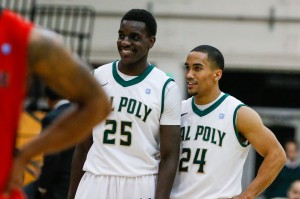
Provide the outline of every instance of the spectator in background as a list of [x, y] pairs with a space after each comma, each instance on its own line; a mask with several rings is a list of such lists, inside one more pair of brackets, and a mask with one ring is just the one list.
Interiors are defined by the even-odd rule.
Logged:
[[[71, 162], [73, 157], [74, 147], [69, 148], [69, 149], [53, 154], [46, 155], [44, 158], [44, 162], [41, 171], [41, 175], [37, 180], [30, 184], [26, 186], [24, 190], [28, 198], [29, 199], [66, 199], [67, 197], [68, 190], [70, 179]], [[59, 95], [50, 89], [51, 88], [46, 87], [45, 92], [48, 101], [48, 105], [51, 110], [42, 120], [42, 129], [44, 129], [48, 126], [66, 110], [70, 105], [69, 101], [64, 99]]]
[[287, 193], [287, 197], [276, 197], [271, 199], [300, 199], [300, 180], [297, 180], [293, 182], [289, 187]]
[[287, 195], [288, 195], [288, 199], [300, 199], [300, 180], [297, 180], [293, 182], [288, 190]]
[[286, 197], [287, 195], [287, 191], [293, 181], [300, 180], [300, 168], [298, 160], [298, 145], [296, 141], [294, 140], [288, 140], [284, 145], [285, 153], [286, 151], [287, 160], [283, 168], [277, 177], [265, 192], [264, 195], [267, 199], [277, 197]]

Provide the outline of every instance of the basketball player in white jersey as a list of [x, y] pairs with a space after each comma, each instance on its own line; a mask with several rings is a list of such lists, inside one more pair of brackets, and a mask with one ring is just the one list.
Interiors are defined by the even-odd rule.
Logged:
[[[78, 183], [79, 183], [75, 199], [165, 199], [169, 198], [176, 172], [176, 168], [178, 163], [180, 143], [180, 118], [181, 100], [178, 96], [179, 88], [166, 74], [151, 64], [147, 60], [148, 53], [155, 43], [156, 27], [156, 22], [151, 13], [141, 9], [132, 9], [123, 16], [119, 27], [117, 45], [121, 60], [104, 65], [94, 71], [94, 75], [110, 98], [112, 107], [110, 116], [105, 121], [94, 128], [92, 138], [78, 146], [75, 152], [69, 198], [73, 198]], [[80, 179], [83, 173], [82, 168], [83, 163], [84, 176]]]
[[[223, 72], [224, 66], [224, 58], [220, 51], [212, 46], [204, 45], [194, 48], [188, 55], [185, 64], [185, 75], [187, 83], [188, 92], [192, 97], [182, 102], [181, 123], [181, 129], [182, 149], [177, 174], [171, 194], [171, 199], [216, 199], [218, 198], [253, 199], [261, 193], [275, 178], [285, 163], [285, 152], [274, 135], [263, 123], [259, 115], [252, 109], [246, 106], [239, 100], [221, 91], [218, 84]], [[250, 144], [264, 157], [263, 163], [260, 167], [257, 175], [250, 185], [243, 192], [241, 186], [242, 170], [249, 150]]]

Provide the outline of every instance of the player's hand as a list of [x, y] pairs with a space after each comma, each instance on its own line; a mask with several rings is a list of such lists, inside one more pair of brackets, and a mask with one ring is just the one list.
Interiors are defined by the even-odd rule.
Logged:
[[2, 196], [0, 193], [0, 199], [26, 199], [26, 197], [22, 191], [20, 190], [12, 190], [11, 192], [6, 194], [2, 194]]
[[7, 183], [6, 188], [4, 191], [4, 194], [8, 195], [13, 192], [13, 190], [21, 192], [23, 186], [24, 170], [26, 166], [26, 163], [22, 161], [17, 157], [14, 159], [10, 175]]

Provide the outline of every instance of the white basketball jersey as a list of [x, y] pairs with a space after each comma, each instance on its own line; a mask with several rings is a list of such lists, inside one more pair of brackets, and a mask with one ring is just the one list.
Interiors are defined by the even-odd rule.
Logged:
[[236, 114], [238, 109], [244, 104], [235, 98], [227, 94], [225, 94], [212, 105], [203, 111], [199, 110], [194, 103], [194, 97], [190, 98], [182, 102], [181, 134], [182, 142], [181, 156], [179, 162], [179, 166], [171, 195], [171, 199], [207, 199], [230, 198], [241, 193], [241, 181], [243, 168], [249, 149], [249, 144], [246, 142], [243, 143], [238, 141], [236, 126]]
[[84, 170], [92, 173], [96, 175], [111, 175], [132, 177], [153, 174], [157, 174], [158, 170], [159, 160], [157, 156], [159, 152], [159, 140], [160, 118], [164, 108], [164, 92], [167, 85], [172, 80], [163, 72], [150, 64], [143, 73], [133, 79], [126, 81], [119, 76], [117, 69], [117, 61], [100, 67], [94, 71], [94, 75], [108, 95], [111, 99], [112, 111], [106, 120], [95, 127], [93, 131], [93, 144], [87, 156], [87, 159], [84, 165]]

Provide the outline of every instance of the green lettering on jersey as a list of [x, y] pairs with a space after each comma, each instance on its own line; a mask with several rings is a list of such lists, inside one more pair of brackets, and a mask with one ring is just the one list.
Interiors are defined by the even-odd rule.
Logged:
[[[179, 172], [188, 172], [190, 167], [198, 166], [198, 168], [197, 172], [200, 173], [204, 173], [204, 167], [206, 163], [205, 157], [207, 152], [207, 149], [205, 149], [197, 148], [193, 159], [193, 155], [194, 153], [191, 148], [183, 148], [181, 154], [179, 162], [179, 168], [178, 166]], [[192, 159], [192, 163], [191, 165], [191, 161]]]
[[[117, 142], [116, 144], [116, 138], [117, 140], [119, 136], [116, 136], [117, 132], [118, 133], [120, 134], [120, 138], [119, 144], [123, 146], [130, 146], [132, 141], [132, 132], [131, 134], [132, 128], [132, 123], [127, 121], [126, 121], [107, 120], [106, 119], [105, 128], [106, 128], [104, 132], [103, 139], [103, 144], [107, 144], [114, 145], [119, 143]], [[116, 126], [121, 125], [120, 132], [117, 130], [120, 129]]]
[[141, 118], [140, 112], [141, 110], [142, 102], [139, 101], [138, 104], [137, 112], [136, 112], [135, 116], [139, 118]]
[[226, 134], [225, 132], [220, 132], [222, 131], [218, 130], [219, 138], [219, 146], [222, 147], [222, 143], [224, 138]]
[[[211, 143], [219, 146], [222, 147], [223, 141], [225, 137], [226, 133], [214, 128], [208, 126], [204, 126], [200, 125], [198, 126], [196, 131], [194, 140], [202, 139], [205, 142], [211, 142]], [[186, 132], [182, 133], [185, 134]], [[184, 138], [185, 140], [185, 137], [181, 137]], [[181, 135], [184, 136], [186, 135]]]
[[[119, 104], [118, 111], [118, 112], [125, 111], [125, 109], [127, 113], [134, 115], [138, 118], [142, 119], [143, 122], [147, 122], [146, 121], [152, 110], [152, 109], [145, 104], [142, 107], [143, 103], [141, 102], [136, 100], [136, 99], [124, 97], [121, 97]], [[111, 97], [111, 104], [113, 100], [113, 97]]]
[[[198, 164], [199, 166], [198, 171], [196, 172], [200, 173], [204, 173], [204, 167], [206, 163], [205, 158], [205, 154], [206, 156], [207, 149], [199, 149], [199, 147], [196, 151], [196, 153], [194, 157], [193, 164]], [[199, 158], [200, 156], [200, 160]]]
[[215, 139], [215, 134], [216, 130], [214, 127], [213, 129], [211, 143], [213, 144], [217, 144], [216, 140]]
[[122, 112], [121, 111], [122, 108], [127, 106], [128, 100], [128, 98], [126, 97], [121, 97], [120, 104], [119, 105], [118, 112]]
[[209, 141], [210, 137], [210, 133], [211, 129], [210, 127], [206, 126], [204, 131], [203, 140], [204, 141]]
[[181, 127], [181, 140], [183, 141], [190, 140], [190, 135], [189, 137], [190, 130], [190, 126], [186, 127], [185, 129], [185, 127]]
[[112, 96], [110, 97], [111, 111], [114, 111], [113, 103], [114, 97]]
[[197, 130], [195, 135], [195, 139], [193, 140], [197, 140], [199, 135], [202, 135], [203, 133], [203, 131], [204, 127], [200, 125], [198, 127], [197, 125]]
[[133, 114], [135, 109], [136, 104], [136, 100], [134, 99], [130, 99], [129, 102], [129, 104], [127, 108], [127, 112], [131, 114]]
[[143, 121], [145, 122], [148, 116], [152, 110], [151, 108], [148, 109], [147, 105], [144, 104], [145, 110], [145, 117], [144, 115]]

